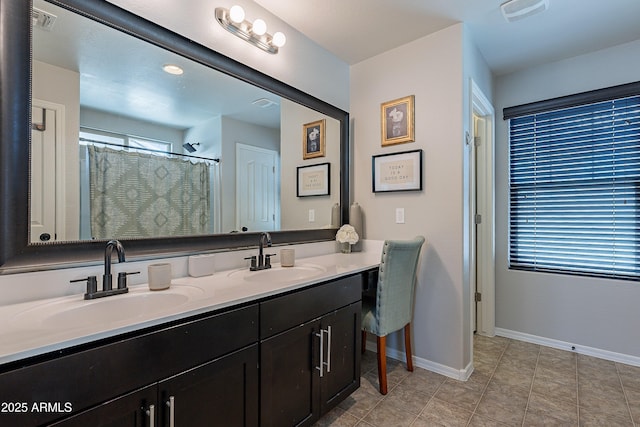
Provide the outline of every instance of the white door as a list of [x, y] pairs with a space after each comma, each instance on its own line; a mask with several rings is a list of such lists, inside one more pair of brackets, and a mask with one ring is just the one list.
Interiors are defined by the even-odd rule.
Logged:
[[32, 243], [56, 240], [56, 111], [34, 105], [32, 109], [31, 173], [31, 193], [30, 197], [31, 211], [31, 218], [30, 239]]
[[277, 204], [276, 171], [278, 153], [275, 151], [237, 143], [236, 148], [236, 226], [238, 230], [251, 232], [260, 231], [272, 231], [276, 229], [276, 208]]

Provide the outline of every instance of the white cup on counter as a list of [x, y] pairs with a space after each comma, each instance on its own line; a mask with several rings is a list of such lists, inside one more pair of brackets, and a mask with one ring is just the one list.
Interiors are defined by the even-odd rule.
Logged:
[[280, 254], [280, 258], [281, 266], [284, 267], [293, 267], [295, 264], [295, 250], [290, 248], [284, 248], [286, 249], [281, 249]]
[[163, 290], [169, 288], [171, 284], [172, 273], [171, 268], [171, 264], [167, 263], [160, 263], [156, 264], [152, 264], [148, 266], [148, 277], [149, 289], [153, 291], [158, 290]]

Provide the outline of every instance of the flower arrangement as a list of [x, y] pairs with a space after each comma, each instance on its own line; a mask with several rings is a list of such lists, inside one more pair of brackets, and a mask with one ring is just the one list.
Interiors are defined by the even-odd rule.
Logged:
[[359, 237], [354, 227], [348, 224], [344, 224], [340, 228], [336, 234], [336, 240], [342, 244], [342, 252], [348, 253], [351, 252], [351, 245], [355, 244], [359, 241]]

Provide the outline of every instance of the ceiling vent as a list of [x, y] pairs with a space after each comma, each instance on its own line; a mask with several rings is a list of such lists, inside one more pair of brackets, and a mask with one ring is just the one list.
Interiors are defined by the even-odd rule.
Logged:
[[32, 17], [33, 25], [44, 30], [49, 31], [53, 28], [53, 26], [57, 18], [57, 16], [50, 13], [34, 7], [32, 11]]
[[501, 10], [504, 17], [508, 22], [512, 22], [523, 19], [546, 10], [549, 8], [549, 0], [511, 0], [501, 4]]
[[252, 102], [252, 104], [258, 106], [256, 107], [264, 108], [268, 108], [274, 105], [277, 105], [277, 103], [273, 101], [266, 98], [261, 98]]

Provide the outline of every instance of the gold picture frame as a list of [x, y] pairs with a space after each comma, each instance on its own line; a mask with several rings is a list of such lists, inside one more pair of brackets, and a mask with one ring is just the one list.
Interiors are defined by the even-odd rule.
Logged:
[[321, 157], [325, 157], [325, 133], [326, 121], [324, 119], [309, 123], [303, 125], [302, 143], [303, 155], [303, 160]]
[[415, 117], [414, 110], [415, 96], [412, 95], [387, 102], [381, 104], [381, 126], [382, 146], [386, 146], [415, 141]]

